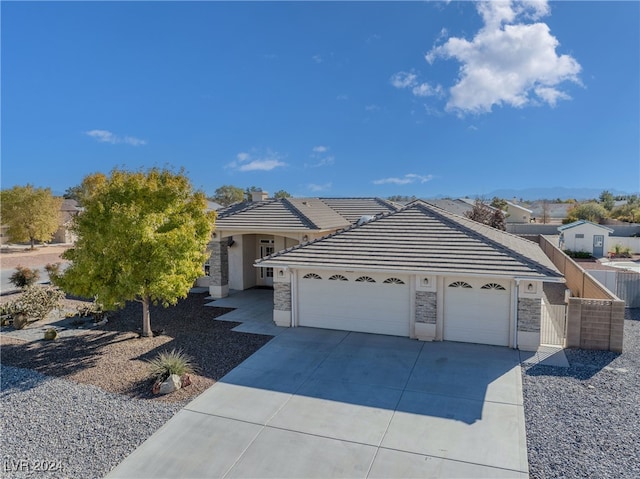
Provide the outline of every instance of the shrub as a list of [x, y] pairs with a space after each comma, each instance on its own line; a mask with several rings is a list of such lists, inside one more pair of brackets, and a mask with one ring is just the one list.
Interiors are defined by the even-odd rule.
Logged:
[[15, 272], [10, 276], [9, 281], [10, 283], [19, 288], [24, 289], [31, 286], [35, 284], [40, 277], [39, 269], [33, 269], [19, 265], [18, 265]]
[[173, 349], [172, 351], [159, 353], [154, 359], [148, 361], [150, 374], [158, 381], [163, 381], [173, 374], [175, 374], [182, 377], [185, 374], [189, 374], [194, 373], [195, 369], [192, 358], [182, 352], [182, 350], [177, 350]]
[[55, 263], [50, 263], [46, 264], [44, 268], [48, 275], [52, 284], [56, 285], [56, 280], [60, 277], [61, 263], [59, 262]]
[[81, 305], [77, 307], [78, 315], [81, 317], [85, 317], [92, 316], [94, 321], [94, 322], [98, 322], [106, 317], [106, 312], [105, 312], [102, 304], [97, 302], [95, 299], [92, 303]]
[[584, 251], [580, 251], [564, 250], [564, 253], [568, 255], [569, 257], [579, 259], [587, 259], [592, 258], [592, 254], [588, 252]]
[[55, 309], [61, 309], [61, 301], [65, 298], [65, 294], [57, 287], [49, 286], [30, 286], [24, 290], [21, 296], [10, 304], [9, 308], [14, 319], [17, 315], [22, 314], [33, 321], [44, 319], [50, 313]]
[[44, 340], [48, 341], [57, 339], [58, 335], [57, 329], [53, 328], [49, 328], [45, 331], [44, 336]]

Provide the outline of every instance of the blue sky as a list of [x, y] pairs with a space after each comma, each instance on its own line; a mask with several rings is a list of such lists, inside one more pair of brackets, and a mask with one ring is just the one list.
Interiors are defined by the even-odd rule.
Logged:
[[552, 187], [612, 189], [629, 192], [640, 191], [640, 2], [324, 2], [53, 2], [1, 2], [2, 188], [29, 183], [62, 192], [95, 171], [107, 172], [116, 166], [134, 169], [156, 166], [184, 167], [196, 187], [211, 195], [220, 185], [257, 186], [271, 192], [283, 189], [297, 196], [366, 196], [415, 195], [421, 197], [475, 195], [506, 188]]

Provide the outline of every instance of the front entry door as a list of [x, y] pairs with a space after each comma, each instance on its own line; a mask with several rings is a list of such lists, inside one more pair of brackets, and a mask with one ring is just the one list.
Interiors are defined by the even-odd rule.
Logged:
[[[258, 280], [257, 282], [259, 286], [273, 287], [273, 268], [258, 268]], [[270, 255], [274, 253], [274, 239], [260, 239], [259, 244], [259, 257], [262, 258]]]
[[602, 235], [594, 235], [593, 238], [593, 256], [597, 258], [600, 258], [604, 256], [604, 236]]

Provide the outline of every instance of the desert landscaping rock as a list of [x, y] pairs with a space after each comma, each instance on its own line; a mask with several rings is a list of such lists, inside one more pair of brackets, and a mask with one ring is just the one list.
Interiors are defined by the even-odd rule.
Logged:
[[[97, 387], [45, 376], [34, 371], [2, 365], [0, 369], [2, 380], [0, 419], [0, 449], [2, 453], [2, 477], [21, 479], [28, 477], [90, 479], [103, 477], [154, 432], [183, 407], [185, 402], [172, 403], [135, 399], [106, 392]], [[38, 472], [45, 465], [49, 471]]]
[[523, 366], [524, 400], [530, 473], [532, 479], [597, 477], [602, 478], [640, 478], [640, 309], [628, 310], [625, 325], [625, 337], [624, 352], [620, 355], [606, 351], [593, 351], [570, 349], [565, 351], [570, 364], [570, 368], [556, 368], [544, 366]]

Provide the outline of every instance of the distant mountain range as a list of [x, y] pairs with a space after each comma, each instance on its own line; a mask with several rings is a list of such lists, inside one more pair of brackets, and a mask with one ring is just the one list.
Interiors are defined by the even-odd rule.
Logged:
[[615, 196], [633, 194], [638, 194], [638, 192], [626, 192], [618, 190], [604, 188], [600, 189], [594, 188], [578, 188], [556, 187], [543, 187], [539, 188], [513, 189], [498, 189], [478, 196], [491, 199], [493, 196], [510, 200], [514, 197], [518, 199], [529, 200], [547, 199], [551, 200], [559, 198], [562, 200], [571, 199], [582, 200], [598, 198], [602, 191], [607, 190]]

